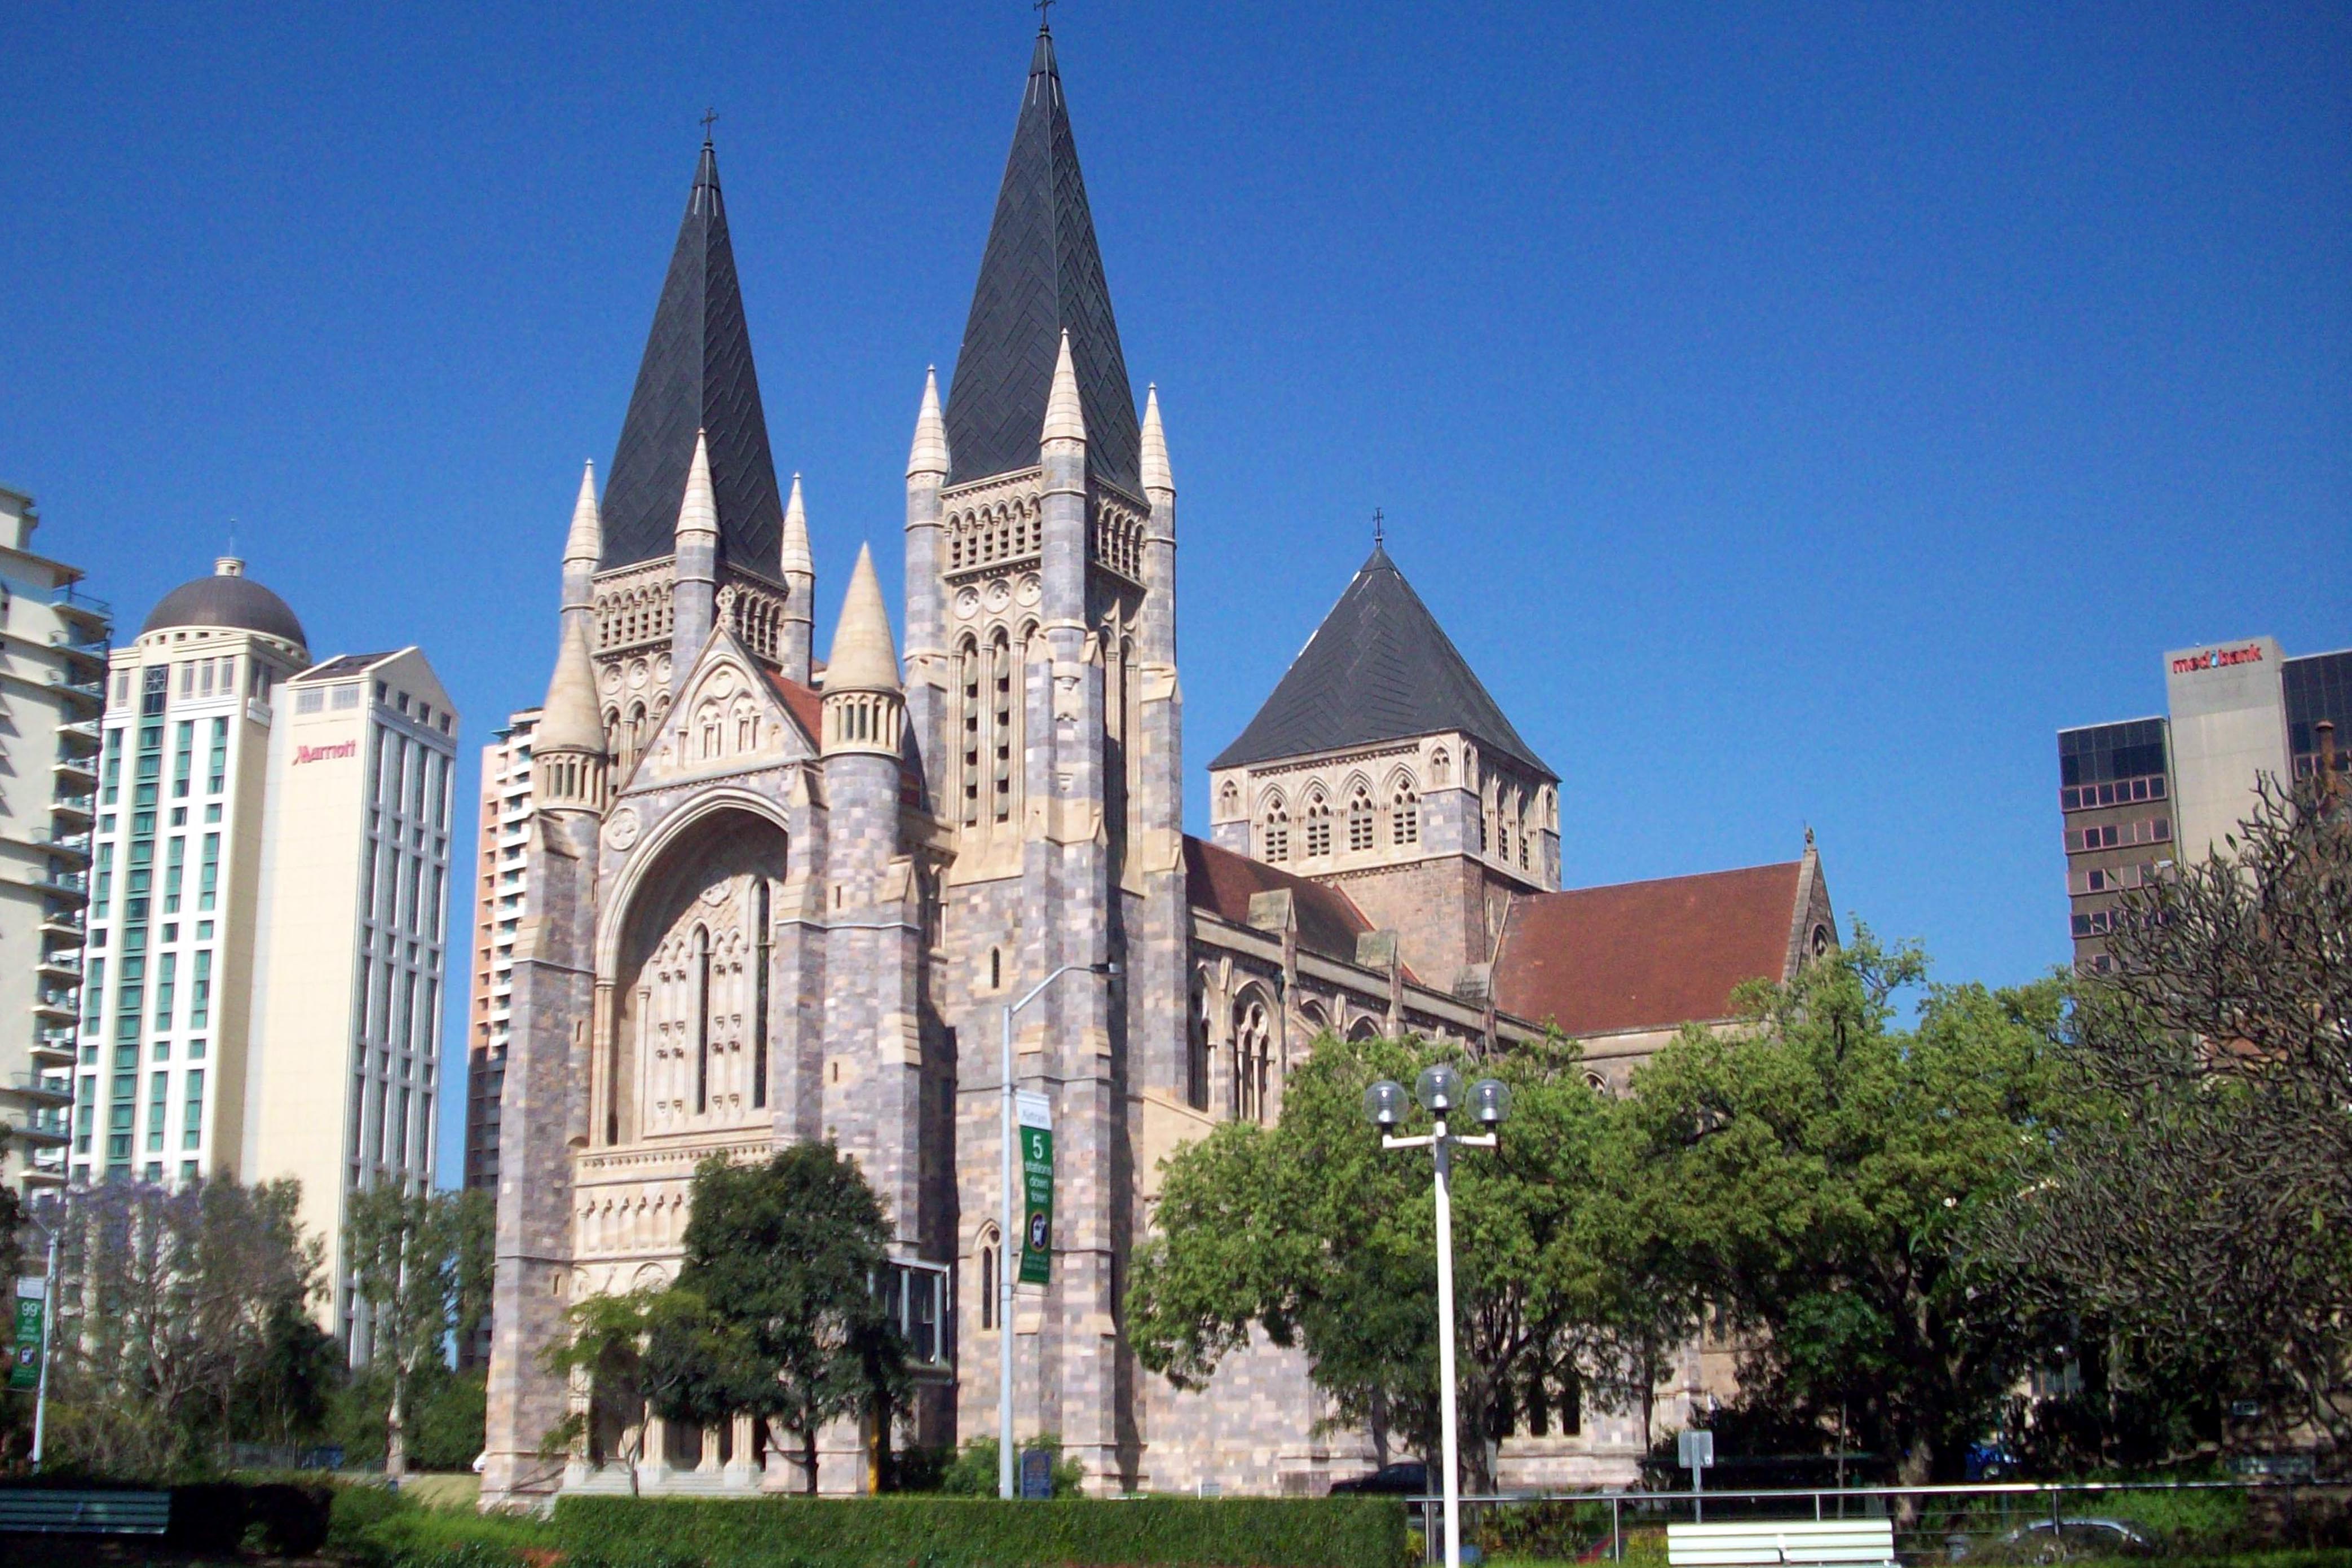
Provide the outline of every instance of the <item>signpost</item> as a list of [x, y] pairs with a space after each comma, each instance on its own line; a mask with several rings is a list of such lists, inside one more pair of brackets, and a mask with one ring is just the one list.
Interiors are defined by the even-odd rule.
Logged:
[[14, 1303], [14, 1335], [7, 1385], [12, 1390], [34, 1392], [40, 1388], [45, 1335], [46, 1281], [39, 1276], [26, 1276], [15, 1281]]
[[1043, 1285], [1050, 1282], [1052, 1228], [1054, 1199], [1054, 1155], [1050, 1103], [1045, 1094], [1024, 1092], [1018, 1095], [1018, 1117], [1024, 1212], [1018, 1276], [1019, 1283]]
[[[1692, 1472], [1694, 1494], [1703, 1492], [1704, 1470], [1713, 1465], [1715, 1455], [1712, 1431], [1686, 1427], [1677, 1434], [1677, 1452], [1679, 1464]], [[1703, 1521], [1703, 1500], [1694, 1495], [1694, 1522]]]
[[1020, 1465], [1020, 1497], [1025, 1500], [1049, 1500], [1053, 1494], [1053, 1452], [1043, 1447], [1033, 1447], [1022, 1452]]

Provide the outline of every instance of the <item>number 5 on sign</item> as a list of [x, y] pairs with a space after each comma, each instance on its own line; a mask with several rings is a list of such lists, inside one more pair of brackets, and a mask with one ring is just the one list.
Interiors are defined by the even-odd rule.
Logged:
[[1044, 1094], [1024, 1092], [1016, 1097], [1024, 1201], [1023, 1242], [1017, 1278], [1020, 1283], [1044, 1285], [1050, 1281], [1054, 1177], [1054, 1155], [1050, 1103]]

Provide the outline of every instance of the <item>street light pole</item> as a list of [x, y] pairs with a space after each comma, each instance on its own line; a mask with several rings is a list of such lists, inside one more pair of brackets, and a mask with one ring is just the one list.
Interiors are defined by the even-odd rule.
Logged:
[[1002, 1213], [997, 1264], [998, 1330], [1000, 1337], [999, 1498], [1009, 1500], [1014, 1497], [1013, 1337], [1014, 1270], [1013, 1267], [1013, 1240], [1019, 1222], [1016, 1208], [1017, 1170], [1013, 1064], [1013, 1017], [1064, 975], [1079, 970], [1115, 976], [1120, 971], [1116, 961], [1098, 964], [1066, 964], [1054, 970], [1027, 993], [1003, 1008], [1002, 1014], [1001, 1061]]
[[1450, 1133], [1445, 1116], [1461, 1102], [1460, 1078], [1452, 1067], [1441, 1065], [1423, 1070], [1416, 1082], [1415, 1095], [1435, 1119], [1431, 1135], [1401, 1137], [1388, 1132], [1399, 1123], [1405, 1098], [1402, 1087], [1386, 1079], [1371, 1085], [1365, 1095], [1366, 1116], [1382, 1130], [1384, 1149], [1428, 1147], [1433, 1151], [1438, 1286], [1444, 1552], [1444, 1568], [1461, 1568], [1459, 1454], [1455, 1328], [1451, 1201], [1452, 1153], [1455, 1146], [1496, 1147], [1496, 1129], [1509, 1112], [1508, 1087], [1494, 1078], [1482, 1080], [1469, 1091], [1480, 1122], [1489, 1130], [1483, 1135], [1466, 1136]]
[[47, 1239], [43, 1291], [40, 1363], [37, 1375], [36, 1414], [30, 1455], [30, 1471], [37, 1476], [41, 1471], [45, 1441], [47, 1389], [49, 1377], [52, 1339], [57, 1311], [57, 1282], [59, 1233], [27, 1212], [26, 1218], [44, 1233]]

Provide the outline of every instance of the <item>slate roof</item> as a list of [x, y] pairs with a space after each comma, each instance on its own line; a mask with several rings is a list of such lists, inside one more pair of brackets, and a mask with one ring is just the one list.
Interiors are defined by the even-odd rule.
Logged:
[[1381, 546], [1378, 545], [1244, 731], [1210, 764], [1221, 768], [1457, 729], [1554, 780], [1557, 777], [1526, 745]]
[[1234, 925], [1247, 926], [1250, 899], [1255, 894], [1286, 889], [1292, 893], [1300, 946], [1348, 963], [1355, 962], [1357, 936], [1374, 928], [1345, 892], [1278, 869], [1188, 835], [1184, 840], [1188, 902]]
[[1049, 34], [1040, 29], [945, 411], [952, 485], [1034, 466], [1040, 461], [1040, 439], [1061, 332], [1067, 329], [1087, 433], [1088, 473], [1133, 491], [1139, 487], [1139, 423]]
[[1729, 1017], [1731, 994], [1746, 980], [1785, 980], [1800, 899], [1807, 896], [1801, 861], [1735, 870], [1514, 898], [1493, 972], [1494, 998], [1498, 1009], [1534, 1023], [1554, 1022], [1570, 1036], [1678, 1026]]
[[705, 142], [604, 494], [602, 568], [670, 556], [698, 430], [706, 431], [719, 516], [720, 558], [772, 578], [777, 574], [782, 511], [711, 145]]

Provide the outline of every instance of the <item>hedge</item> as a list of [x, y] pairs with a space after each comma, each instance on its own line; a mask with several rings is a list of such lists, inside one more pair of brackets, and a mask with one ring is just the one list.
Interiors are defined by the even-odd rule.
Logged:
[[1405, 1509], [1400, 1500], [1381, 1498], [1198, 1500], [1175, 1498], [1087, 1499], [1009, 1504], [994, 1500], [901, 1496], [875, 1499], [644, 1500], [568, 1496], [555, 1505], [555, 1534], [576, 1557], [623, 1563], [704, 1563], [745, 1568], [1395, 1568], [1405, 1560]]

